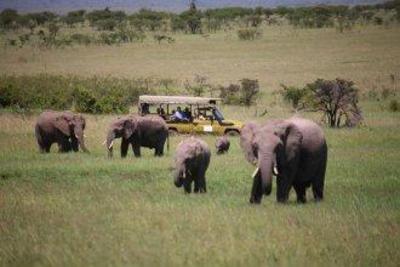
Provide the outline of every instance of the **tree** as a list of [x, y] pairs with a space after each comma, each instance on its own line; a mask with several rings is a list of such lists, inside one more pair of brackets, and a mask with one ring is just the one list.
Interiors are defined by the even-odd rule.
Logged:
[[63, 19], [63, 20], [67, 25], [72, 26], [73, 24], [80, 23], [84, 22], [84, 16], [86, 12], [85, 10], [79, 10], [75, 11], [72, 11], [67, 13], [67, 14]]
[[14, 23], [16, 22], [19, 16], [16, 10], [10, 9], [4, 9], [0, 14], [0, 26], [3, 28], [11, 28], [13, 24]]
[[308, 84], [305, 89], [308, 93], [305, 100], [305, 104], [316, 110], [322, 111], [324, 114], [330, 127], [340, 127], [343, 123], [347, 126], [357, 126], [362, 120], [361, 110], [358, 106], [358, 91], [354, 86], [354, 82], [338, 78], [334, 80], [328, 80], [318, 79], [313, 83]]
[[254, 103], [254, 99], [259, 92], [259, 85], [258, 80], [246, 79], [242, 79], [241, 82], [241, 103], [245, 104], [244, 105], [249, 106]]
[[190, 0], [189, 10], [182, 13], [181, 13], [180, 17], [185, 21], [187, 26], [189, 29], [190, 33], [195, 34], [201, 32], [201, 19], [202, 15], [200, 11], [197, 10], [194, 0]]

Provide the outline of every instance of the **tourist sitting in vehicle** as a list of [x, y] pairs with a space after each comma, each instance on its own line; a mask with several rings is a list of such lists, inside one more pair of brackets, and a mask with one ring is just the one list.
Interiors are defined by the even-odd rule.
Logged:
[[184, 119], [189, 120], [187, 121], [192, 121], [192, 116], [191, 112], [188, 107], [185, 107], [184, 111], [183, 112]]
[[159, 107], [158, 109], [157, 107], [157, 114], [165, 120], [166, 120], [166, 115], [165, 111], [163, 107]]
[[171, 120], [178, 121], [184, 121], [188, 122], [189, 120], [186, 118], [185, 117], [183, 112], [182, 111], [180, 106], [178, 106], [176, 111], [175, 111], [171, 117]]

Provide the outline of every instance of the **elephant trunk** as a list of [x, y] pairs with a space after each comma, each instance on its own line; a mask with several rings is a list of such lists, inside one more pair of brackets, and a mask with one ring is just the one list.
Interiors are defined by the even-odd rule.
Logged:
[[261, 173], [261, 178], [262, 192], [267, 195], [270, 195], [272, 188], [272, 178], [273, 170], [275, 163], [276, 162], [272, 159], [274, 158], [272, 154], [262, 154], [264, 155], [259, 155], [259, 162], [258, 167], [259, 165], [259, 170]]
[[83, 129], [81, 128], [75, 128], [75, 136], [77, 139], [82, 150], [83, 151], [87, 153], [89, 153], [89, 150], [86, 148], [84, 138]]
[[185, 168], [181, 167], [180, 167], [178, 168], [177, 168], [174, 179], [174, 183], [177, 188], [178, 186], [178, 188], [182, 186], [185, 178], [186, 178], [186, 173]]
[[113, 145], [115, 137], [115, 134], [113, 130], [110, 130], [107, 135], [106, 144], [108, 152], [109, 159], [110, 158], [114, 157], [113, 156]]

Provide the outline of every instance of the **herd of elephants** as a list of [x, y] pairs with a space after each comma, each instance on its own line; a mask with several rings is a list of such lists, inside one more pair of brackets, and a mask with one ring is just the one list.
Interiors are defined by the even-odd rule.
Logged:
[[[248, 161], [256, 166], [253, 176], [253, 184], [249, 203], [260, 203], [263, 196], [271, 193], [273, 176], [276, 176], [276, 198], [278, 202], [287, 202], [292, 186], [297, 194], [297, 202], [306, 203], [306, 188], [311, 187], [315, 201], [319, 201], [323, 199], [324, 184], [327, 161], [327, 146], [323, 131], [317, 124], [312, 121], [297, 117], [284, 120], [270, 120], [263, 124], [252, 122], [246, 123], [243, 127], [240, 134], [240, 145]], [[155, 149], [155, 156], [163, 156], [164, 146], [168, 137], [168, 128], [166, 123], [161, 117], [149, 115], [149, 116], [128, 115], [115, 120], [110, 124], [104, 144], [107, 148], [109, 157], [113, 157], [113, 143], [115, 138], [121, 138], [121, 157], [125, 157], [130, 144], [136, 157], [141, 157], [140, 147]], [[79, 151], [89, 152], [85, 145], [84, 134], [86, 123], [84, 116], [68, 111], [61, 112], [51, 111], [44, 111], [38, 118], [35, 127], [35, 135], [41, 152], [49, 152], [52, 144], [57, 142], [60, 152]], [[190, 136], [178, 144], [175, 154], [175, 166], [174, 183], [178, 188], [183, 186], [186, 193], [192, 192], [192, 183], [194, 183], [194, 193], [206, 193], [206, 172], [210, 162], [211, 153], [207, 143], [197, 137]], [[229, 151], [229, 141], [227, 136], [217, 138], [216, 143], [217, 155]]]

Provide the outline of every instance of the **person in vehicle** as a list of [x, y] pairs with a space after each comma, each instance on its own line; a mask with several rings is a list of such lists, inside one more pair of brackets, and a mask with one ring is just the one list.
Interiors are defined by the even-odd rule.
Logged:
[[184, 119], [189, 120], [187, 121], [192, 121], [192, 116], [191, 112], [188, 107], [185, 107], [184, 111], [183, 112]]
[[222, 123], [224, 119], [222, 115], [216, 108], [212, 108], [212, 112], [213, 116], [215, 119], [216, 120], [217, 120], [219, 124], [223, 124]]
[[157, 114], [165, 120], [166, 120], [166, 114], [164, 109], [161, 105], [158, 109], [157, 107]]
[[175, 111], [171, 117], [172, 120], [179, 121], [188, 121], [187, 117], [186, 119], [183, 112], [182, 111], [180, 106], [178, 106], [176, 111]]

